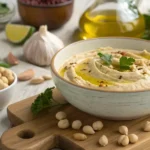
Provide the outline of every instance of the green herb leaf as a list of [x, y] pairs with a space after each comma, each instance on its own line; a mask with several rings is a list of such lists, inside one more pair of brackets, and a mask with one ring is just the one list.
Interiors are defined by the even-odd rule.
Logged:
[[123, 55], [120, 59], [120, 69], [125, 70], [129, 70], [131, 65], [133, 65], [133, 64], [135, 61], [136, 60], [132, 58], [128, 58], [124, 56]]
[[6, 63], [0, 63], [0, 67], [9, 68], [11, 67], [11, 65]]
[[55, 88], [53, 87], [51, 88], [49, 88], [44, 91], [44, 93], [41, 93], [35, 100], [33, 104], [32, 102], [31, 110], [34, 115], [38, 114], [40, 112], [46, 108], [50, 108], [54, 106], [53, 103], [53, 99], [54, 101], [53, 96], [53, 91], [51, 91]]
[[143, 15], [144, 17], [146, 28], [147, 29], [149, 29], [150, 31], [150, 15], [145, 14]]
[[112, 58], [112, 55], [107, 54], [103, 54], [99, 52], [98, 54], [100, 57], [105, 63], [105, 64], [110, 65], [112, 61], [111, 62]]
[[4, 14], [8, 13], [10, 9], [9, 8], [7, 4], [5, 3], [0, 3], [0, 14]]
[[150, 40], [150, 15], [146, 14], [142, 15], [144, 16], [145, 24], [145, 31], [141, 38], [143, 39]]

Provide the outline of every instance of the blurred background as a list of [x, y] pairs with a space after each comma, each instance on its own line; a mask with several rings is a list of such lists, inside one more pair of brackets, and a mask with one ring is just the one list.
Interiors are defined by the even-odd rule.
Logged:
[[[12, 12], [4, 12], [0, 11], [0, 16], [1, 28], [3, 28], [5, 23], [25, 24], [36, 27], [37, 30], [40, 25], [47, 24], [50, 31], [64, 40], [64, 44], [68, 44], [76, 40], [85, 39], [98, 37], [115, 36], [120, 36], [135, 37], [149, 39], [149, 32], [147, 26], [150, 19], [147, 15], [149, 15], [150, 11], [150, 4], [149, 0], [81, 0], [83, 1], [77, 0], [0, 0], [1, 4], [7, 4], [10, 11]], [[66, 37], [66, 29], [68, 32]]]

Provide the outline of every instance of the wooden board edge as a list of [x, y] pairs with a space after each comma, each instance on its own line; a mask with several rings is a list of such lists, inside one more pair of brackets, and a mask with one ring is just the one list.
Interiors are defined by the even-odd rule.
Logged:
[[20, 125], [20, 124], [24, 123], [24, 120], [19, 118], [16, 118], [15, 112], [18, 111], [14, 108], [17, 106], [22, 105], [26, 103], [30, 103], [35, 100], [35, 98], [39, 95], [34, 95], [36, 96], [33, 96], [29, 98], [24, 99], [24, 100], [19, 101], [9, 105], [7, 108], [7, 115], [9, 120], [12, 124], [14, 126]]

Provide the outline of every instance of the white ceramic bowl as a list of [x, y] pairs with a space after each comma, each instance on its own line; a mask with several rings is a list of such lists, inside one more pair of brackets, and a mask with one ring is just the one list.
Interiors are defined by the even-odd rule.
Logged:
[[150, 114], [150, 91], [146, 91], [126, 92], [121, 92], [109, 91], [109, 92], [92, 89], [87, 88], [73, 84], [67, 81], [61, 77], [58, 73], [58, 71], [60, 67], [64, 62], [66, 60], [72, 56], [72, 55], [102, 47], [110, 46], [114, 48], [125, 48], [130, 49], [141, 50], [145, 49], [150, 50], [150, 42], [148, 41], [138, 39], [126, 38], [99, 38], [97, 39], [93, 39], [82, 41], [77, 42], [67, 46], [60, 51], [54, 56], [51, 65], [52, 75], [56, 86], [69, 103], [81, 110], [90, 114], [91, 114], [105, 118], [109, 119], [118, 120], [126, 120], [135, 119], [142, 116]]
[[14, 81], [11, 85], [4, 89], [0, 90], [0, 110], [1, 110], [8, 105], [8, 104], [12, 99], [13, 93], [14, 95], [15, 86], [17, 82], [17, 75], [13, 72], [14, 77], [15, 77]]

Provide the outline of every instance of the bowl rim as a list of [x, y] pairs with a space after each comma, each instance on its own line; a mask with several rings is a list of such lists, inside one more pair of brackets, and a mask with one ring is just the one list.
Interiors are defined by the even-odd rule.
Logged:
[[132, 40], [136, 40], [139, 41], [148, 42], [150, 45], [150, 41], [143, 39], [128, 37], [117, 37], [114, 36], [110, 37], [105, 37], [93, 38], [85, 40], [81, 40], [70, 44], [64, 47], [57, 52], [53, 57], [51, 61], [51, 70], [55, 75], [56, 76], [61, 80], [62, 80], [68, 84], [75, 87], [91, 91], [99, 92], [114, 93], [133, 93], [142, 92], [146, 92], [150, 91], [150, 89], [141, 90], [127, 91], [122, 91], [108, 90], [104, 90], [100, 89], [100, 90], [95, 88], [91, 88], [75, 84], [75, 83], [70, 82], [59, 75], [59, 74], [56, 70], [54, 66], [54, 62], [56, 57], [59, 53], [62, 50], [70, 46], [75, 45], [82, 42], [86, 41], [105, 39], [115, 39], [130, 40], [128, 39]]
[[17, 82], [18, 78], [17, 80], [17, 76], [16, 73], [15, 73], [11, 70], [14, 76], [14, 80], [12, 84], [8, 86], [8, 87], [1, 90], [0, 89], [0, 93], [4, 92], [8, 90], [14, 86]]
[[69, 5], [74, 3], [74, 0], [69, 1], [62, 3], [58, 4], [54, 4], [47, 6], [46, 6], [32, 5], [24, 3], [25, 2], [21, 2], [21, 0], [17, 0], [19, 4], [20, 4], [24, 5], [28, 7], [41, 8], [55, 8], [64, 6]]

